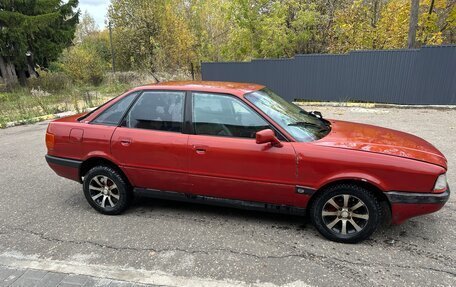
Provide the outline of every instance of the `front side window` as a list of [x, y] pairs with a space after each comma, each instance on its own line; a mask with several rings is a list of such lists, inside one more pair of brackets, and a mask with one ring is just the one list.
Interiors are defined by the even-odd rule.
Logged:
[[101, 113], [97, 118], [91, 122], [97, 124], [112, 125], [118, 125], [122, 117], [136, 96], [140, 92], [133, 92], [118, 101]]
[[231, 96], [225, 95], [205, 93], [193, 93], [193, 122], [195, 133], [201, 135], [225, 136], [230, 137], [255, 138], [256, 132], [264, 129], [269, 128], [269, 124], [262, 118], [248, 107], [246, 104]]
[[330, 130], [330, 126], [327, 121], [321, 119], [306, 112], [295, 105], [286, 101], [267, 88], [246, 94], [245, 98], [261, 110], [297, 140], [301, 142], [308, 142], [317, 140], [327, 135]]
[[125, 118], [123, 125], [130, 128], [134, 128], [156, 130], [177, 132], [181, 132], [182, 130], [184, 103], [185, 92], [169, 91], [145, 91], [135, 103]]

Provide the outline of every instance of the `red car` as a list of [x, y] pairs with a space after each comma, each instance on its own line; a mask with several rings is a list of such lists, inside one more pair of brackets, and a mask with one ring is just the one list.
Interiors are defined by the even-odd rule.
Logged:
[[134, 193], [151, 197], [294, 214], [307, 214], [321, 234], [330, 240], [352, 243], [369, 237], [384, 219], [398, 225], [410, 217], [438, 211], [449, 198], [450, 191], [446, 181], [447, 160], [435, 147], [421, 138], [402, 132], [370, 125], [324, 119], [319, 112], [308, 112], [288, 102], [261, 85], [223, 82], [190, 82], [163, 83], [138, 87], [110, 101], [91, 112], [55, 120], [49, 124], [46, 135], [47, 154], [46, 159], [50, 167], [59, 175], [82, 183], [85, 197], [93, 208], [104, 214], [119, 214], [127, 208]]

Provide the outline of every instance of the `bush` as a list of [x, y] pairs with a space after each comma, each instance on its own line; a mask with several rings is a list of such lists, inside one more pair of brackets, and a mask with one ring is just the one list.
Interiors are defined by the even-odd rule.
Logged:
[[53, 93], [65, 90], [71, 87], [72, 80], [65, 74], [61, 72], [57, 72], [53, 73], [49, 72], [44, 72], [40, 72], [40, 77], [34, 78], [29, 79], [28, 83], [28, 87], [32, 90], [41, 90]]
[[5, 84], [1, 82], [0, 83], [0, 93], [3, 92], [7, 92], [9, 91], [9, 87]]
[[86, 83], [94, 85], [98, 85], [102, 82], [105, 69], [106, 69], [106, 64], [102, 58], [97, 53], [94, 49], [87, 49], [81, 46], [76, 46], [71, 48], [65, 52], [62, 58], [62, 70], [69, 76], [76, 81], [80, 83]]
[[153, 75], [147, 72], [135, 71], [121, 72], [109, 73], [105, 74], [104, 80], [104, 84], [109, 85], [127, 85], [133, 87], [141, 85], [156, 83], [158, 78], [159, 82], [178, 80], [191, 80], [191, 72], [184, 70], [176, 70], [171, 72], [158, 72]]
[[134, 87], [147, 84], [155, 83], [156, 81], [152, 75], [148, 73], [139, 71], [130, 71], [126, 72], [121, 72], [109, 73], [105, 74], [104, 84], [109, 86], [113, 86], [117, 85], [129, 87]]
[[123, 72], [107, 73], [105, 76], [104, 83], [109, 84], [130, 84], [137, 81], [141, 78], [143, 77], [143, 75], [139, 73], [131, 71], [127, 72]]

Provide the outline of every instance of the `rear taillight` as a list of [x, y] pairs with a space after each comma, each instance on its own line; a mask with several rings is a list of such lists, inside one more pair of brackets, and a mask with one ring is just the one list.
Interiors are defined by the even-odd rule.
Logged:
[[54, 134], [52, 134], [48, 132], [46, 134], [46, 146], [48, 150], [53, 150], [54, 148], [55, 142], [55, 138]]

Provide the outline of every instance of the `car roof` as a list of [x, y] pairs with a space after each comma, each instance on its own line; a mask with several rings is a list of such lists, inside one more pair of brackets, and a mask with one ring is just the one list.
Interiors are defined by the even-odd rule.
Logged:
[[132, 90], [138, 90], [151, 89], [158, 90], [162, 89], [169, 90], [185, 90], [206, 92], [227, 93], [239, 96], [242, 96], [243, 94], [259, 90], [265, 87], [265, 86], [257, 84], [249, 83], [225, 82], [219, 81], [171, 81], [167, 82], [161, 82], [159, 83], [141, 86]]

